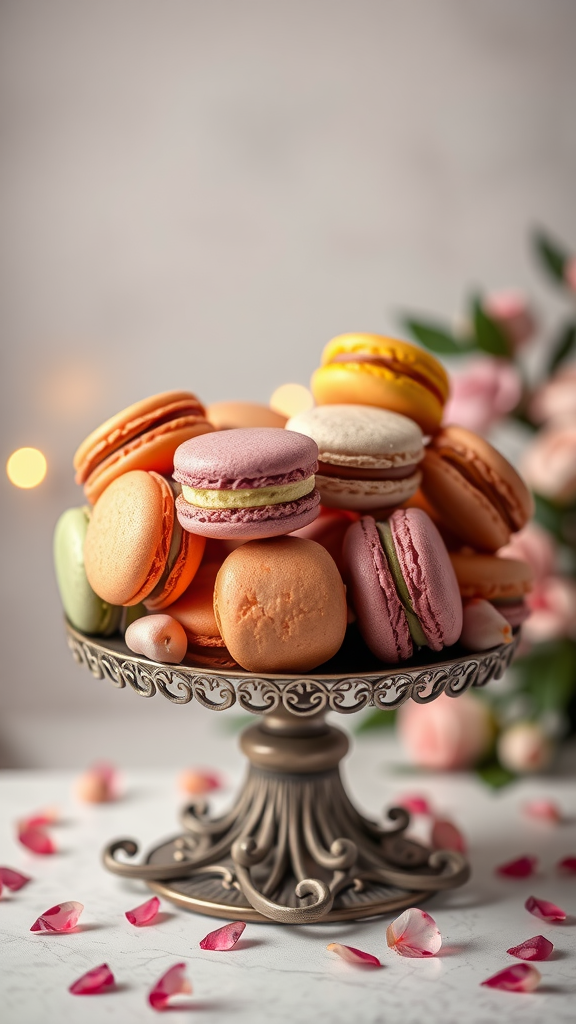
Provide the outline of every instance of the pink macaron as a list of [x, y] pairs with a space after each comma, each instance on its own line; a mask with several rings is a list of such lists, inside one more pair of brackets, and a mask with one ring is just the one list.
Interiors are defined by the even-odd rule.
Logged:
[[349, 526], [344, 543], [344, 555], [347, 577], [361, 633], [370, 650], [383, 662], [396, 663], [411, 658], [415, 648], [427, 646], [436, 652], [457, 642], [462, 629], [462, 604], [457, 579], [446, 548], [435, 525], [425, 512], [413, 508], [396, 510], [387, 521], [377, 523], [370, 515]]
[[203, 536], [221, 539], [249, 540], [284, 535], [307, 525], [318, 516], [320, 496], [315, 487], [318, 449], [314, 440], [301, 434], [277, 428], [235, 428], [197, 437], [179, 446], [174, 455], [174, 479], [181, 483], [182, 491], [176, 502], [178, 519], [184, 529]]

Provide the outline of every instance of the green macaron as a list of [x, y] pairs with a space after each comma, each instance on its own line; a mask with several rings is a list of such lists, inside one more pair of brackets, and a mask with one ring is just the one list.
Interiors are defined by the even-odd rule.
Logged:
[[55, 527], [53, 550], [56, 576], [63, 606], [67, 617], [71, 624], [81, 631], [89, 634], [110, 635], [118, 630], [123, 609], [103, 601], [94, 591], [87, 580], [84, 565], [83, 549], [89, 518], [89, 508], [69, 508], [60, 517]]

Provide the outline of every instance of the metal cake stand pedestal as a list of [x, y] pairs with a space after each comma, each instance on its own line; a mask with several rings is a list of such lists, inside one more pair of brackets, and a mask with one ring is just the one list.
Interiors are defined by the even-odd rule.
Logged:
[[159, 693], [177, 705], [197, 701], [205, 708], [222, 711], [235, 705], [261, 718], [242, 733], [240, 745], [249, 762], [246, 779], [230, 811], [213, 819], [204, 801], [192, 804], [181, 814], [182, 833], [157, 845], [140, 865], [134, 862], [139, 847], [133, 839], [120, 839], [108, 845], [102, 856], [107, 869], [120, 876], [144, 880], [154, 892], [189, 910], [229, 920], [299, 924], [357, 919], [399, 910], [418, 903], [433, 893], [462, 885], [470, 877], [466, 857], [454, 851], [434, 851], [406, 837], [410, 814], [402, 808], [390, 808], [383, 825], [365, 818], [351, 802], [341, 780], [339, 765], [349, 746], [346, 734], [325, 722], [328, 710], [347, 715], [368, 707], [393, 710], [410, 698], [424, 705], [444, 693], [452, 698], [502, 675], [512, 658], [517, 642], [474, 655], [452, 647], [448, 658], [425, 651], [400, 667], [386, 668], [372, 658], [352, 631], [338, 656], [307, 675], [252, 675], [238, 668], [221, 670], [157, 663], [131, 653], [121, 638], [96, 638], [79, 633], [67, 623], [68, 643], [74, 658], [98, 678], [106, 678], [119, 689], [128, 685], [138, 694], [147, 698]]

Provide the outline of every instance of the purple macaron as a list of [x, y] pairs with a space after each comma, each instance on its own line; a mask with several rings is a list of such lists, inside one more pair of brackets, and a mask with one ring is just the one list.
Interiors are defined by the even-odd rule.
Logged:
[[316, 443], [305, 435], [283, 429], [263, 427], [225, 430], [195, 437], [179, 446], [174, 455], [174, 479], [182, 485], [182, 492], [175, 502], [180, 525], [188, 531], [211, 538], [245, 540], [284, 535], [311, 523], [318, 516], [320, 496], [315, 487], [318, 449]]
[[458, 641], [462, 628], [462, 603], [457, 580], [445, 545], [435, 525], [426, 513], [418, 509], [398, 509], [386, 521], [377, 523], [372, 517], [366, 516], [348, 528], [343, 549], [349, 586], [361, 633], [370, 650], [384, 662], [397, 663], [411, 657], [415, 647], [427, 646], [437, 651]]

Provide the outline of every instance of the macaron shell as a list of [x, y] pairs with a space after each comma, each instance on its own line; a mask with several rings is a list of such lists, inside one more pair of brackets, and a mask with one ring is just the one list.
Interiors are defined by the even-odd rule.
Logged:
[[156, 473], [134, 470], [119, 477], [106, 489], [94, 507], [88, 527], [84, 549], [85, 566], [88, 579], [95, 592], [105, 600], [118, 605], [136, 605], [150, 594], [160, 579], [168, 556], [174, 519], [174, 500], [170, 484]]
[[422, 474], [417, 470], [413, 475], [402, 479], [384, 480], [362, 480], [344, 479], [316, 474], [316, 484], [321, 496], [323, 506], [358, 511], [368, 511], [401, 505], [413, 495], [420, 485]]
[[72, 508], [65, 511], [60, 517], [55, 527], [53, 548], [56, 575], [60, 594], [65, 613], [72, 625], [81, 631], [89, 634], [110, 635], [118, 629], [122, 613], [122, 609], [107, 602], [97, 595], [89, 583], [85, 571], [83, 550], [89, 519], [88, 510], [83, 508]]
[[220, 564], [213, 562], [202, 564], [195, 577], [192, 584], [180, 598], [170, 607], [170, 614], [181, 623], [190, 642], [201, 647], [218, 648], [224, 648], [225, 644], [220, 633], [215, 617], [213, 605], [214, 587]]
[[462, 629], [462, 603], [457, 578], [445, 545], [435, 525], [426, 513], [418, 509], [402, 509], [393, 513], [388, 521], [390, 526], [397, 556], [414, 611], [418, 617], [430, 648], [438, 651], [457, 642]]
[[287, 417], [266, 406], [256, 403], [240, 401], [222, 401], [211, 404], [206, 410], [207, 418], [216, 430], [222, 430], [238, 428], [259, 427], [273, 427], [283, 429], [286, 423]]
[[402, 467], [418, 463], [424, 455], [422, 432], [416, 423], [407, 417], [387, 410], [365, 405], [342, 404], [338, 405], [322, 405], [293, 417], [286, 423], [286, 428], [305, 434], [313, 439], [318, 446], [318, 460], [337, 466], [382, 469]]
[[204, 537], [182, 530], [182, 538], [179, 554], [173, 567], [160, 594], [155, 598], [146, 599], [144, 603], [149, 610], [161, 610], [170, 606], [170, 614], [172, 614], [171, 606], [187, 589], [196, 575], [203, 557], [206, 541]]
[[185, 391], [169, 391], [139, 401], [111, 417], [91, 433], [78, 448], [73, 459], [73, 464], [77, 472], [76, 482], [82, 484], [98, 463], [116, 449], [124, 445], [134, 437], [149, 429], [166, 417], [179, 418], [185, 415], [204, 418], [205, 412], [204, 407], [192, 393]]
[[154, 471], [163, 475], [172, 475], [174, 453], [181, 444], [191, 438], [214, 431], [212, 425], [204, 418], [192, 416], [168, 421], [143, 435], [137, 437], [99, 463], [84, 484], [84, 492], [89, 502], [94, 503], [111, 483], [122, 474], [135, 470]]
[[428, 379], [444, 402], [448, 398], [450, 387], [448, 374], [441, 362], [425, 349], [414, 343], [387, 336], [364, 332], [353, 332], [337, 336], [327, 343], [322, 353], [321, 364], [326, 365], [332, 362], [336, 355], [343, 353], [351, 354], [355, 352], [389, 358]]
[[521, 600], [532, 588], [533, 573], [529, 565], [519, 560], [500, 557], [494, 555], [478, 554], [451, 553], [450, 557], [462, 597], [469, 598], [477, 597], [491, 601], [500, 599], [509, 600], [516, 599]]
[[221, 566], [216, 579], [214, 609], [220, 631], [232, 656], [246, 670], [254, 672], [307, 672], [336, 654], [344, 639], [347, 615], [345, 589], [336, 565], [326, 550], [316, 542], [290, 537], [250, 542], [232, 552]]
[[179, 447], [174, 456], [174, 479], [184, 485], [199, 489], [247, 489], [286, 484], [309, 478], [316, 471], [317, 457], [317, 447], [314, 441], [301, 434], [275, 428], [248, 428], [214, 432], [202, 437], [195, 438]]
[[315, 489], [297, 501], [253, 508], [225, 509], [204, 509], [196, 507], [185, 501], [181, 494], [176, 501], [176, 509], [179, 521], [184, 529], [208, 538], [239, 540], [246, 541], [260, 538], [275, 537], [290, 533], [311, 523], [318, 516], [320, 501], [319, 492]]
[[345, 567], [345, 577], [350, 588], [352, 601], [362, 636], [370, 650], [383, 662], [394, 664], [409, 658], [413, 652], [413, 645], [406, 617], [389, 568], [374, 519], [368, 515], [349, 527], [344, 540], [343, 555]]

